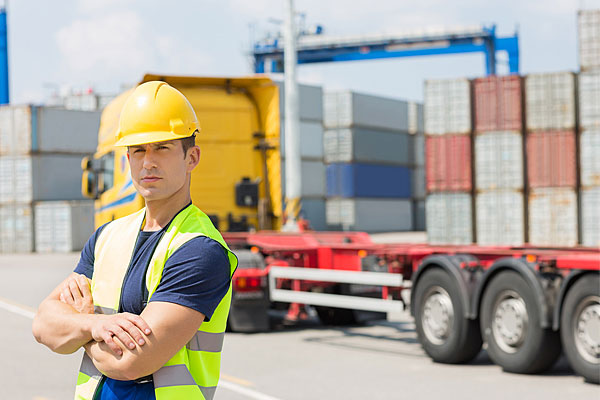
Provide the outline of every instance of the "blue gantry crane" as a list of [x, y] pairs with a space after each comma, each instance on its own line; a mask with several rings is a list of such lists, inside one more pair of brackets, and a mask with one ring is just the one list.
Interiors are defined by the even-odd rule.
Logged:
[[[316, 30], [315, 34], [309, 35], [303, 34], [298, 37], [297, 50], [297, 64], [349, 61], [404, 57], [436, 55], [481, 52], [485, 54], [486, 75], [496, 75], [497, 53], [504, 50], [507, 54], [510, 74], [519, 74], [518, 33], [507, 37], [497, 37], [495, 25], [438, 30], [427, 30], [396, 34], [387, 34], [352, 36], [328, 37], [322, 34], [322, 28]], [[255, 73], [276, 72], [283, 72], [283, 44], [280, 37], [264, 39], [254, 44], [253, 52]]]

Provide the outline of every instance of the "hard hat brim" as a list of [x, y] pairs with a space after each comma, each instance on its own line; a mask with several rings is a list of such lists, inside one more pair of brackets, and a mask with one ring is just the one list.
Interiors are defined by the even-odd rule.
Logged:
[[130, 134], [119, 139], [115, 144], [115, 146], [120, 147], [133, 146], [152, 143], [174, 140], [182, 139], [193, 136], [193, 133], [189, 135], [178, 135], [171, 132], [141, 132], [143, 133]]

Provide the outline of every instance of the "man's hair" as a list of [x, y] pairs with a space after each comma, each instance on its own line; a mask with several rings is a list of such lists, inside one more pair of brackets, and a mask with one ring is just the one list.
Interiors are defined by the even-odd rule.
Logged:
[[184, 155], [184, 159], [185, 158], [187, 154], [187, 150], [195, 146], [195, 139], [196, 133], [195, 131], [192, 135], [192, 136], [181, 139], [179, 139], [181, 142], [183, 150]]

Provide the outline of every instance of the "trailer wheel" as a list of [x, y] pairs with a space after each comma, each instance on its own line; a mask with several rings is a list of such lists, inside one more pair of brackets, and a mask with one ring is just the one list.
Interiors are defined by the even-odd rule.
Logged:
[[517, 373], [534, 373], [544, 371], [552, 366], [561, 353], [561, 346], [558, 332], [542, 328], [540, 322], [541, 312], [532, 290], [524, 279], [519, 273], [512, 271], [499, 272], [492, 280], [484, 293], [481, 310], [481, 333], [488, 345], [487, 351], [491, 359], [505, 371]]
[[578, 280], [569, 290], [563, 304], [561, 315], [561, 337], [564, 350], [572, 368], [588, 382], [600, 384], [600, 276], [586, 276]]
[[445, 271], [436, 268], [426, 272], [418, 281], [415, 294], [415, 323], [419, 340], [424, 350], [434, 361], [442, 363], [464, 363], [473, 359], [480, 352], [482, 341], [477, 322], [466, 318], [458, 286], [454, 280]]

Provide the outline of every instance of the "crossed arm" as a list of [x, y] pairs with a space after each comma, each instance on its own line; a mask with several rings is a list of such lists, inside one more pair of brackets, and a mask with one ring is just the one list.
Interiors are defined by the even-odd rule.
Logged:
[[85, 276], [72, 273], [40, 304], [33, 323], [32, 330], [36, 340], [58, 353], [69, 354], [83, 347], [98, 369], [105, 375], [111, 378], [121, 380], [131, 380], [151, 374], [161, 367], [193, 337], [204, 319], [204, 315], [198, 311], [176, 304], [164, 302], [150, 302], [140, 316], [128, 313], [120, 313], [112, 315], [93, 314], [93, 303], [88, 280]]

